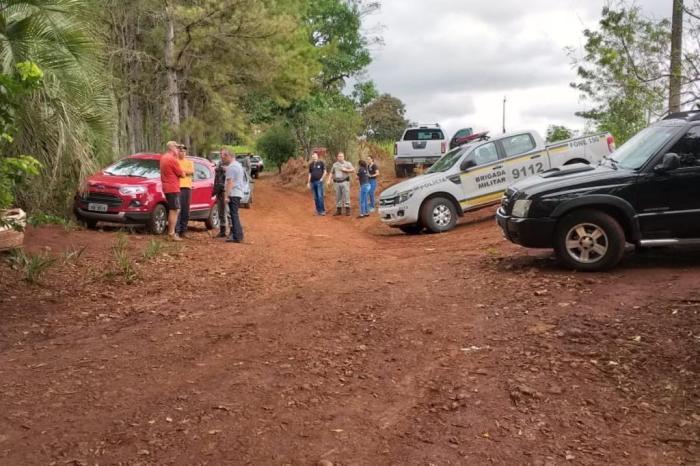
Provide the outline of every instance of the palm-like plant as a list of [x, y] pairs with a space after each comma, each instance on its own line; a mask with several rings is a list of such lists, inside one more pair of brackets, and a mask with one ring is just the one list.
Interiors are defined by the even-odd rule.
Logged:
[[99, 161], [108, 156], [111, 128], [111, 102], [99, 56], [100, 51], [94, 40], [87, 15], [93, 5], [90, 0], [0, 0], [0, 72], [12, 73], [16, 64], [25, 61], [35, 62], [44, 72], [43, 84], [29, 96], [16, 114], [17, 135], [14, 146], [16, 151], [33, 155], [43, 164], [41, 187], [21, 194], [20, 199], [31, 207], [53, 209], [65, 207], [78, 180], [94, 170]]

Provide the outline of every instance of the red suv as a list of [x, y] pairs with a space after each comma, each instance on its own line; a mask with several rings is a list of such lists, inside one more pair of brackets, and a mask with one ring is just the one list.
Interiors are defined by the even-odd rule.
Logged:
[[[163, 234], [167, 227], [167, 207], [165, 197], [162, 191], [160, 175], [160, 154], [137, 154], [126, 157], [88, 178], [86, 187], [74, 197], [74, 211], [78, 220], [84, 222], [88, 228], [95, 228], [100, 221], [114, 223], [146, 225], [153, 234]], [[190, 216], [190, 220], [203, 221], [208, 229], [218, 228], [219, 221], [217, 204], [213, 191], [215, 168], [213, 164], [204, 158], [189, 157], [194, 163], [194, 172]]]

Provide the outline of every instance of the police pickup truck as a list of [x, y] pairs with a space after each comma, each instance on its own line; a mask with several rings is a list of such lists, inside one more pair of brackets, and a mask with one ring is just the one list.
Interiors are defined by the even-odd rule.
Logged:
[[497, 136], [491, 139], [486, 137], [451, 150], [424, 174], [392, 186], [380, 194], [379, 218], [389, 226], [398, 228], [408, 234], [416, 234], [426, 228], [432, 232], [444, 232], [454, 228], [458, 217], [466, 212], [498, 203], [507, 187], [520, 180], [563, 165], [596, 163], [614, 150], [614, 140], [610, 134], [604, 133], [570, 139], [547, 145], [535, 131], [524, 131]]
[[410, 127], [405, 130], [400, 140], [396, 142], [394, 146], [395, 164], [395, 173], [397, 177], [403, 177], [411, 175], [414, 171], [415, 167], [422, 166], [430, 166], [441, 158], [447, 151], [448, 142], [443, 131], [437, 123], [433, 125], [421, 125], [417, 127]]

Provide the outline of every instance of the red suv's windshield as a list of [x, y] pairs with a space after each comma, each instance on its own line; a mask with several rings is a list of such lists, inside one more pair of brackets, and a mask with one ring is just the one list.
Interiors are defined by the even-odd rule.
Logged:
[[103, 173], [113, 176], [140, 177], [150, 179], [160, 178], [160, 173], [159, 160], [153, 159], [126, 158], [105, 169]]

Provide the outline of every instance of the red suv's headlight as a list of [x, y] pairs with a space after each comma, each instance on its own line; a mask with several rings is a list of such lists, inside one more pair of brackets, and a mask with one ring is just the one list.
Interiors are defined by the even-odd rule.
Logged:
[[143, 194], [146, 192], [146, 188], [142, 186], [124, 186], [119, 189], [119, 193], [122, 195], [129, 196], [133, 196], [141, 194]]

